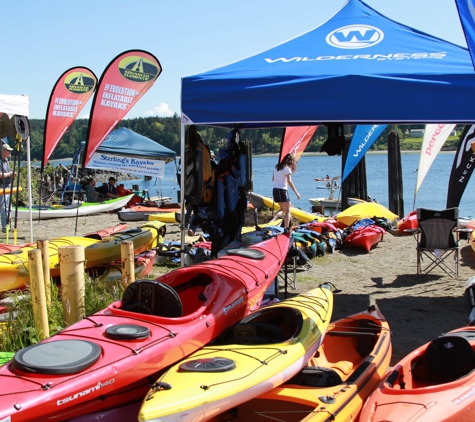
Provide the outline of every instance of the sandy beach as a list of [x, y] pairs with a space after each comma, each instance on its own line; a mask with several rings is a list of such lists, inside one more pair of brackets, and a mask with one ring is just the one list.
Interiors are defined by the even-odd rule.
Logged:
[[[405, 355], [420, 345], [450, 330], [468, 324], [468, 317], [471, 309], [468, 298], [464, 294], [465, 282], [475, 274], [475, 254], [467, 240], [461, 240], [461, 258], [458, 278], [451, 278], [439, 269], [428, 275], [416, 275], [416, 262], [415, 239], [410, 235], [402, 235], [395, 231], [384, 236], [383, 240], [369, 253], [357, 249], [345, 248], [323, 257], [316, 257], [311, 260], [312, 268], [297, 273], [297, 290], [288, 289], [288, 294], [293, 295], [310, 289], [324, 282], [332, 282], [341, 292], [335, 294], [335, 302], [333, 320], [361, 311], [374, 304], [380, 309], [389, 322], [393, 337], [393, 364]], [[65, 218], [33, 222], [33, 240], [44, 239], [65, 235], [81, 234], [112, 226], [120, 222], [116, 213], [105, 213], [78, 218]], [[29, 221], [19, 220], [17, 225], [19, 244], [30, 240]], [[178, 240], [180, 236], [179, 224], [167, 224], [167, 233], [164, 240]], [[129, 222], [127, 227], [138, 227], [145, 222]], [[280, 290], [280, 299], [284, 298], [283, 284]], [[159, 267], [156, 274], [163, 272], [163, 267]], [[5, 243], [5, 234], [0, 240]]]

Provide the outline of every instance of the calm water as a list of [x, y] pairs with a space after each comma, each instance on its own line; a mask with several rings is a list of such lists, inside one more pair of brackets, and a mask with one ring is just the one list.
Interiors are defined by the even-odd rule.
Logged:
[[[293, 205], [307, 211], [312, 210], [308, 198], [320, 197], [328, 195], [327, 190], [315, 188], [320, 183], [314, 182], [314, 177], [323, 177], [328, 174], [332, 177], [341, 175], [341, 157], [322, 155], [307, 155], [300, 158], [298, 165], [298, 170], [293, 176], [293, 180], [302, 197], [298, 202], [292, 191], [290, 194]], [[415, 207], [423, 207], [437, 209], [445, 209], [448, 182], [455, 153], [439, 153], [431, 167], [416, 197]], [[368, 194], [382, 204], [388, 207], [388, 162], [386, 154], [366, 154], [366, 161]], [[137, 183], [141, 189], [148, 189], [151, 196], [171, 196], [175, 201], [177, 197], [178, 187], [176, 180], [174, 163], [166, 164], [164, 178], [148, 180], [139, 179], [126, 181], [120, 181], [128, 188]], [[272, 172], [277, 160], [277, 156], [255, 156], [253, 160], [253, 183], [255, 192], [267, 196], [272, 196]], [[404, 199], [404, 210], [406, 214], [413, 210], [415, 185], [420, 153], [402, 153], [402, 160]], [[470, 180], [460, 204], [460, 215], [464, 217], [475, 217], [475, 196], [473, 192], [474, 181]], [[336, 190], [335, 197], [340, 192]]]

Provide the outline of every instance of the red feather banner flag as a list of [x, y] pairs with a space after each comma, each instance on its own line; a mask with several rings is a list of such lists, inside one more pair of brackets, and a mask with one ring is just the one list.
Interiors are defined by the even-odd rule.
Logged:
[[94, 97], [89, 121], [88, 134], [85, 145], [83, 167], [84, 169], [97, 149], [112, 130], [137, 102], [153, 85], [155, 81], [161, 73], [162, 69], [158, 59], [150, 53], [140, 50], [130, 50], [120, 54], [110, 62], [101, 77]]
[[62, 137], [66, 131], [79, 114], [94, 92], [97, 84], [97, 77], [90, 69], [83, 67], [74, 67], [64, 72], [57, 81], [53, 89], [49, 100], [45, 122], [43, 157], [41, 170], [43, 170]]
[[317, 128], [317, 126], [298, 126], [294, 127], [286, 127], [284, 133], [279, 160], [279, 162], [289, 153], [295, 156], [296, 160], [298, 161], [313, 135]]

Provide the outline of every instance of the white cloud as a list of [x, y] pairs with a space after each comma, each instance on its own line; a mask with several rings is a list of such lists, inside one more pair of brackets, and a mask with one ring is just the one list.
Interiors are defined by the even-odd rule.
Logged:
[[171, 117], [175, 114], [169, 109], [169, 105], [165, 103], [160, 103], [159, 105], [153, 108], [153, 109], [146, 112], [145, 113], [146, 116]]
[[89, 119], [89, 112], [81, 114], [76, 118], [79, 119]]

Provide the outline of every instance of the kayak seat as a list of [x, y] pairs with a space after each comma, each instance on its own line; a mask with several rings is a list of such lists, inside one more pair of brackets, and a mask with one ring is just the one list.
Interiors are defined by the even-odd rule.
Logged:
[[130, 284], [123, 293], [121, 309], [134, 312], [164, 317], [179, 317], [183, 316], [183, 308], [181, 300], [177, 293], [173, 288], [166, 284], [155, 280], [143, 279], [145, 280], [138, 280]]
[[430, 378], [444, 382], [450, 382], [466, 375], [475, 368], [475, 354], [470, 344], [464, 337], [448, 335], [437, 338], [428, 345], [424, 354], [424, 361], [427, 372]]
[[338, 385], [344, 382], [337, 372], [330, 368], [314, 366], [306, 366], [296, 375], [286, 382], [288, 384], [293, 384], [301, 386], [316, 387], [330, 387]]

